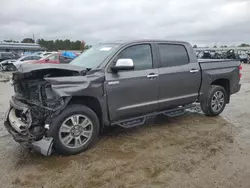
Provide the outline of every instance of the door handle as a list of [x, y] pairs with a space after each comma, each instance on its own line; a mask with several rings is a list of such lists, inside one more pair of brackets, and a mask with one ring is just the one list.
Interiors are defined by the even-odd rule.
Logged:
[[197, 69], [192, 69], [191, 68], [190, 73], [195, 73], [200, 71]]
[[148, 79], [158, 77], [158, 74], [151, 74], [147, 75], [147, 78], [150, 78]]

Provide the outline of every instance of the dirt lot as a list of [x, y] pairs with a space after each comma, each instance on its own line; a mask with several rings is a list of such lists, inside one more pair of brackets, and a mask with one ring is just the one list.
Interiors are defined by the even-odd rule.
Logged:
[[201, 188], [216, 187], [223, 188], [250, 187], [250, 165], [249, 161], [250, 155], [250, 113], [248, 109], [250, 106], [250, 65], [244, 65], [243, 79], [242, 80], [243, 86], [241, 92], [233, 96], [231, 102], [221, 116], [214, 118], [210, 118], [203, 115], [198, 108], [196, 111], [191, 111], [186, 115], [175, 118], [158, 117], [149, 121], [146, 125], [130, 129], [126, 129], [118, 128], [106, 130], [95, 147], [81, 155], [66, 157], [62, 157], [55, 155], [48, 157], [44, 157], [39, 154], [30, 152], [17, 145], [6, 132], [3, 127], [3, 121], [4, 113], [8, 106], [8, 100], [12, 93], [12, 89], [9, 83], [0, 82], [0, 122], [2, 126], [0, 128], [0, 177], [1, 187], [8, 188], [25, 187], [56, 188], [119, 187], [123, 188], [130, 187], [161, 187], [186, 188], [190, 187]]

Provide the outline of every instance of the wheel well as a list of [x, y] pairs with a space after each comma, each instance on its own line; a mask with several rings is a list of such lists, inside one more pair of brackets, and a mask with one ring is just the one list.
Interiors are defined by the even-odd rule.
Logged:
[[103, 125], [103, 121], [102, 118], [103, 118], [101, 106], [99, 102], [96, 98], [87, 96], [73, 96], [69, 102], [69, 104], [82, 104], [90, 108], [91, 109], [97, 114], [100, 124], [101, 128], [100, 126], [101, 129]]
[[229, 103], [230, 97], [230, 83], [228, 79], [220, 79], [213, 81], [211, 85], [218, 85], [224, 88], [228, 95], [227, 103], [228, 101]]

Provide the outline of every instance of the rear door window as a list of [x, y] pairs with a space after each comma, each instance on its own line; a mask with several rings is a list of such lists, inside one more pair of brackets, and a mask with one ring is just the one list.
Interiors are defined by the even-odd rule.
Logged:
[[183, 45], [169, 44], [158, 44], [159, 54], [160, 55], [161, 67], [169, 67], [185, 65], [189, 63], [189, 57], [185, 47]]

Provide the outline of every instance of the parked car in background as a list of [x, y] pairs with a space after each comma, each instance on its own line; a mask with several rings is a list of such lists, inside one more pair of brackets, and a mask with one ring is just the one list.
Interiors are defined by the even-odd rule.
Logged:
[[2, 62], [1, 63], [2, 70], [4, 70], [9, 71], [7, 70], [13, 71], [19, 68], [21, 64], [30, 62], [31, 61], [37, 60], [41, 59], [41, 56], [35, 55], [27, 55], [29, 56], [24, 56], [16, 60], [17, 59], [9, 59]]
[[20, 56], [14, 53], [10, 52], [0, 52], [0, 62], [5, 60], [12, 59], [16, 59], [20, 58]]
[[16, 69], [15, 65], [13, 64], [17, 61], [14, 59], [10, 59], [2, 61], [0, 63], [0, 71], [15, 71]]
[[248, 54], [243, 54], [239, 55], [239, 57], [240, 61], [244, 63], [248, 63], [249, 65], [250, 61], [250, 58]]
[[30, 61], [34, 60], [38, 60], [42, 58], [41, 56], [37, 55], [26, 55], [28, 56], [24, 56], [18, 59], [17, 61], [20, 61], [24, 63]]
[[31, 63], [37, 63], [44, 64], [48, 63], [55, 64], [66, 64], [72, 61], [73, 60], [72, 58], [63, 56], [61, 53], [54, 53], [48, 56], [45, 56], [40, 59], [39, 60], [30, 62]]
[[20, 65], [24, 63], [28, 63], [32, 61], [35, 61], [41, 59], [41, 56], [35, 55], [26, 55], [28, 56], [24, 56], [15, 61], [14, 64], [16, 67], [18, 69]]

